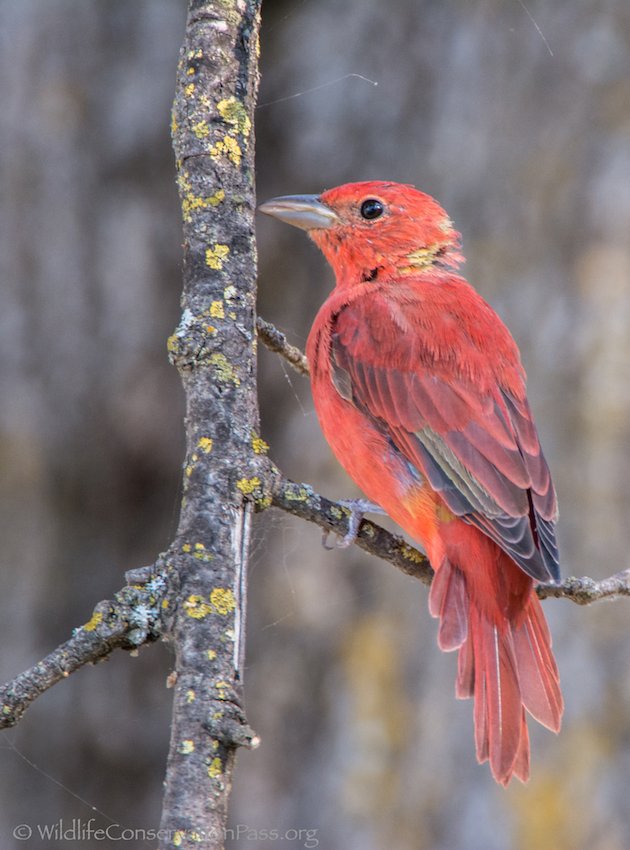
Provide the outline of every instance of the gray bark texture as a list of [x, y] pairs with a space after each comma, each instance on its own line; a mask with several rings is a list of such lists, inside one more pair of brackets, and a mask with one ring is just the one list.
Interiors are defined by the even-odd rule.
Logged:
[[186, 454], [182, 508], [175, 542], [167, 557], [169, 575], [176, 574], [177, 600], [170, 634], [176, 649], [174, 705], [161, 828], [167, 837], [164, 846], [187, 848], [223, 847], [235, 751], [239, 745], [251, 743], [253, 734], [245, 723], [242, 706], [247, 571], [255, 480], [259, 421], [256, 390], [255, 302], [256, 262], [253, 216], [255, 207], [253, 113], [258, 83], [257, 51], [260, 16], [260, 2], [226, 4], [217, 0], [190, 0], [185, 40], [180, 54], [172, 128], [184, 225], [184, 279], [182, 320], [169, 341], [170, 357], [181, 373], [186, 395]]

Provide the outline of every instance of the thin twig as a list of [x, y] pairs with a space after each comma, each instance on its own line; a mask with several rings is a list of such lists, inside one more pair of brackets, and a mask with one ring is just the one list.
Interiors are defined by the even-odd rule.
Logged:
[[16, 725], [34, 700], [54, 685], [86, 664], [95, 663], [105, 658], [116, 649], [136, 650], [143, 643], [158, 639], [157, 623], [161, 615], [162, 591], [167, 585], [157, 572], [145, 586], [126, 587], [117, 593], [113, 601], [102, 601], [95, 607], [91, 618], [86, 624], [75, 630], [71, 638], [62, 644], [36, 664], [0, 687], [0, 729]]
[[259, 336], [270, 351], [280, 354], [298, 373], [304, 376], [310, 375], [307, 359], [300, 349], [287, 342], [285, 334], [280, 331], [272, 324], [257, 316], [256, 326]]
[[[272, 505], [294, 515], [319, 525], [324, 531], [333, 533], [340, 537], [344, 537], [348, 530], [349, 509], [343, 504], [329, 500], [317, 493], [307, 484], [293, 482], [285, 478], [277, 469], [273, 471], [274, 481], [271, 494]], [[428, 586], [432, 582], [433, 572], [426, 556], [409, 544], [401, 537], [391, 533], [377, 524], [365, 519], [361, 522], [355, 544], [365, 551], [390, 563], [406, 574], [418, 579]]]
[[566, 598], [580, 605], [587, 605], [599, 600], [618, 598], [624, 596], [630, 596], [630, 568], [601, 580], [597, 581], [589, 577], [568, 577], [558, 585], [550, 584], [543, 584], [536, 587], [539, 598]]

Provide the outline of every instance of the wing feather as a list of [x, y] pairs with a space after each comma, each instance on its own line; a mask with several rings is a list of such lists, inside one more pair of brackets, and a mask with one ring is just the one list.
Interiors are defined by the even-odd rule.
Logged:
[[[343, 397], [350, 400], [378, 425], [411, 468], [423, 475], [453, 513], [486, 533], [527, 573], [540, 582], [559, 578], [559, 563], [554, 526], [558, 514], [555, 493], [526, 398], [505, 387], [496, 376], [482, 387], [465, 367], [466, 346], [473, 344], [468, 336], [463, 335], [461, 362], [455, 357], [455, 347], [438, 361], [434, 348], [430, 350], [422, 334], [402, 331], [390, 316], [391, 334], [386, 331], [387, 316], [382, 301], [370, 308], [369, 299], [362, 299], [360, 306], [355, 301], [341, 309], [335, 319], [331, 355], [335, 386]], [[493, 350], [485, 352], [489, 374], [493, 374]], [[387, 359], [380, 354], [384, 339], [387, 343]]]

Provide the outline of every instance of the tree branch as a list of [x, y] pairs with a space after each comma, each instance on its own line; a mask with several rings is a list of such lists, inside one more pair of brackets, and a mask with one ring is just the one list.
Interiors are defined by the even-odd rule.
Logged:
[[308, 376], [310, 373], [307, 358], [299, 348], [288, 343], [285, 334], [280, 331], [272, 324], [258, 316], [256, 322], [256, 326], [258, 334], [268, 349], [279, 354], [299, 373], [304, 376]]
[[[283, 477], [279, 470], [273, 468], [272, 477], [271, 502], [273, 506], [318, 525], [326, 532], [331, 532], [340, 537], [344, 537], [348, 530], [348, 518], [350, 513], [347, 507], [338, 502], [332, 501], [315, 492], [308, 484], [296, 483]], [[405, 574], [418, 579], [428, 586], [432, 583], [433, 571], [425, 555], [409, 544], [400, 536], [391, 533], [377, 524], [365, 519], [361, 522], [355, 544], [366, 552], [390, 563]]]
[[176, 537], [166, 558], [179, 579], [179, 594], [169, 633], [176, 650], [173, 718], [160, 830], [170, 838], [163, 845], [184, 850], [217, 850], [224, 846], [231, 782], [237, 747], [256, 743], [254, 733], [246, 724], [242, 702], [247, 567], [253, 506], [251, 495], [261, 477], [266, 458], [260, 452], [256, 382], [255, 309], [256, 273], [253, 115], [258, 84], [258, 40], [261, 0], [189, 0], [188, 20], [178, 68], [172, 127], [184, 232], [184, 280], [181, 322], [167, 343], [171, 360], [180, 373], [186, 396], [186, 456], [183, 479], [184, 493]]
[[89, 621], [77, 629], [69, 640], [65, 642], [39, 662], [4, 685], [0, 689], [0, 728], [7, 728], [16, 724], [33, 701], [58, 682], [88, 663], [95, 663], [105, 658], [116, 649], [136, 650], [141, 644], [158, 639], [167, 582], [161, 572], [155, 572], [144, 586], [136, 585], [125, 587], [116, 594], [113, 601], [102, 601], [95, 608]]
[[179, 65], [172, 127], [184, 227], [184, 280], [181, 322], [167, 343], [170, 359], [180, 372], [186, 396], [186, 445], [181, 512], [176, 537], [154, 568], [144, 568], [130, 579], [139, 583], [120, 591], [112, 602], [99, 603], [90, 621], [46, 658], [1, 688], [0, 727], [14, 725], [38, 695], [84, 664], [100, 660], [118, 647], [132, 649], [159, 636], [171, 640], [175, 647], [174, 704], [161, 826], [169, 847], [215, 850], [224, 846], [232, 771], [238, 746], [256, 746], [257, 739], [246, 722], [242, 706], [247, 567], [254, 502], [252, 494], [268, 467], [258, 429], [254, 318], [256, 281], [253, 118], [258, 82], [257, 66], [260, 1], [191, 0]]
[[550, 598], [566, 598], [580, 605], [587, 605], [600, 600], [618, 598], [624, 596], [630, 596], [630, 568], [598, 581], [586, 576], [580, 578], [571, 576], [566, 578], [559, 585], [549, 584], [543, 584], [536, 586], [537, 593], [540, 599]]
[[[274, 506], [319, 525], [323, 529], [343, 537], [347, 531], [347, 517], [349, 513], [343, 504], [326, 499], [318, 494], [307, 484], [297, 484], [285, 479], [277, 469], [272, 472], [271, 500]], [[377, 524], [364, 520], [361, 524], [356, 542], [360, 548], [392, 564], [406, 574], [419, 579], [428, 586], [432, 582], [433, 572], [426, 557], [400, 537], [390, 533]], [[605, 599], [611, 599], [630, 595], [630, 568], [600, 581], [587, 577], [568, 577], [559, 584], [540, 584], [535, 588], [540, 599], [553, 598], [564, 598], [582, 606]], [[287, 342], [285, 335], [268, 322], [259, 317], [257, 321], [258, 334], [268, 348], [281, 356], [298, 372], [303, 375], [309, 374], [306, 358], [300, 350]]]

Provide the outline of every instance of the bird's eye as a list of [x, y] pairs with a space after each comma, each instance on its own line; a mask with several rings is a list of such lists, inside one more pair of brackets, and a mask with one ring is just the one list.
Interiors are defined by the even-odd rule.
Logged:
[[361, 204], [360, 213], [363, 218], [367, 220], [373, 220], [381, 216], [384, 211], [384, 206], [381, 201], [374, 199], [367, 199]]

